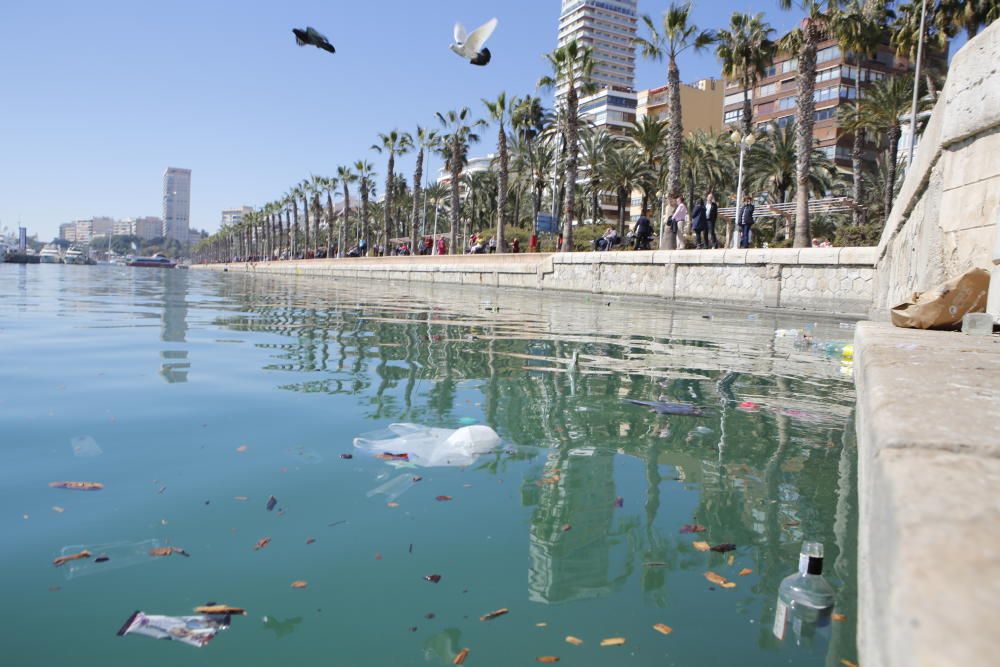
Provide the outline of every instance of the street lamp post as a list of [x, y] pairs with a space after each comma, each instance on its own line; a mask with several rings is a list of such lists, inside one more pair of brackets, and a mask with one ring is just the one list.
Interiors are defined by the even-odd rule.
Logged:
[[[739, 131], [734, 131], [730, 137], [731, 141], [739, 146], [739, 157], [738, 180], [734, 221], [734, 230], [738, 227], [739, 219], [739, 213], [742, 200], [744, 161], [745, 151], [755, 143], [756, 139], [752, 132], [746, 135], [741, 135]], [[727, 243], [731, 243], [733, 248], [739, 247], [737, 243], [733, 243], [732, 239], [727, 239]]]
[[907, 171], [912, 164], [916, 137], [916, 117], [919, 85], [920, 83], [922, 54], [925, 30], [926, 8], [926, 0], [923, 0], [922, 5], [914, 79], [910, 123], [910, 132], [908, 152]]

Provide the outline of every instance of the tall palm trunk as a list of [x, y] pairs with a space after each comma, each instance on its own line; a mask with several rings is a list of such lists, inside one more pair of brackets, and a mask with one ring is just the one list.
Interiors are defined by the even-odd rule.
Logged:
[[565, 190], [565, 202], [563, 214], [563, 241], [560, 252], [570, 252], [573, 248], [573, 233], [572, 220], [574, 212], [575, 195], [577, 174], [578, 132], [578, 97], [574, 80], [571, 75], [567, 99], [567, 152], [564, 184]]
[[313, 237], [314, 243], [314, 257], [318, 257], [321, 243], [320, 232], [321, 213], [322, 209], [318, 192], [313, 194], [313, 225], [314, 233]]
[[327, 194], [327, 258], [333, 258], [334, 217], [334, 208], [332, 200], [332, 193], [329, 189], [326, 194]]
[[371, 252], [371, 248], [369, 222], [369, 196], [368, 185], [365, 181], [363, 175], [360, 189], [361, 195], [362, 237], [365, 242], [366, 247], [365, 251], [366, 255]]
[[[667, 192], [668, 196], [679, 195], [681, 187], [681, 156], [683, 137], [681, 110], [680, 83], [679, 69], [675, 59], [671, 57], [668, 64], [668, 119]], [[665, 238], [664, 249], [673, 249], [677, 248], [677, 239], [675, 233], [668, 229]], [[667, 221], [664, 215], [664, 223]]]
[[[853, 223], [858, 226], [866, 223], [866, 211], [860, 206], [864, 195], [862, 179], [863, 161], [863, 147], [866, 137], [865, 128], [858, 126], [854, 134], [852, 148], [852, 197], [855, 205], [853, 211]], [[855, 80], [855, 116], [859, 115], [859, 109], [861, 101], [861, 72], [863, 61], [862, 55], [857, 56], [857, 70]]]
[[297, 202], [293, 200], [292, 204], [293, 220], [291, 240], [292, 244], [292, 257], [295, 258], [299, 251], [298, 244], [299, 227], [298, 218]]
[[294, 234], [295, 234], [295, 230], [292, 225], [291, 217], [291, 211], [287, 209], [285, 211], [285, 230], [286, 250], [289, 259], [293, 259], [295, 246], [296, 244]]
[[418, 231], [421, 193], [421, 182], [423, 175], [423, 171], [424, 149], [422, 144], [417, 154], [413, 184], [413, 203], [411, 215], [410, 242], [410, 252], [416, 255]]
[[508, 186], [509, 172], [509, 161], [506, 132], [503, 123], [500, 123], [498, 138], [498, 149], [500, 165], [497, 204], [497, 230], [495, 239], [497, 252], [505, 252], [505, 229], [507, 214]]
[[742, 127], [742, 132], [744, 136], [751, 134], [753, 128], [752, 123], [753, 114], [752, 113], [752, 105], [750, 99], [750, 93], [752, 86], [752, 82], [748, 80], [743, 80], [743, 96]]
[[809, 193], [809, 179], [811, 171], [813, 134], [815, 110], [814, 92], [815, 88], [816, 57], [819, 29], [814, 21], [806, 21], [803, 27], [803, 42], [798, 57], [799, 74], [798, 79], [799, 88], [796, 133], [796, 215], [793, 247], [802, 248], [810, 246]]
[[389, 240], [391, 236], [394, 193], [394, 152], [390, 150], [388, 159], [384, 200], [384, 216], [381, 245], [382, 245], [382, 254], [386, 256], [389, 252]]
[[621, 239], [624, 239], [625, 233], [626, 205], [627, 199], [630, 194], [627, 189], [623, 187], [619, 187], [617, 190], [618, 226], [618, 234]]
[[346, 253], [344, 249], [347, 242], [347, 236], [346, 232], [349, 219], [350, 209], [350, 198], [348, 184], [346, 180], [343, 184], [344, 196], [344, 207], [341, 225], [341, 241], [338, 250], [338, 256], [342, 256]]
[[[309, 207], [308, 196], [303, 194], [303, 205], [304, 227], [304, 245], [302, 251], [304, 259], [310, 249], [310, 234]], [[297, 228], [297, 222], [296, 224], [296, 230]]]
[[593, 224], [597, 224], [600, 213], [599, 206], [599, 181], [596, 179], [591, 179], [591, 190], [592, 222]]
[[449, 237], [449, 254], [456, 254], [456, 235], [459, 222], [460, 212], [460, 207], [459, 180], [461, 173], [461, 146], [457, 137], [452, 140], [452, 152], [450, 162], [451, 181], [450, 179], [451, 197], [450, 226]]
[[884, 219], [887, 221], [890, 214], [895, 194], [895, 188], [898, 160], [898, 150], [901, 133], [901, 129], [897, 122], [887, 131], [888, 151], [888, 159], [884, 198]]

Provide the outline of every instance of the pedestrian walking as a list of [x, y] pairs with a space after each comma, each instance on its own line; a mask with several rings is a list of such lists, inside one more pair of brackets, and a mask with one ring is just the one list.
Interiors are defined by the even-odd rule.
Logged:
[[696, 240], [696, 248], [701, 249], [707, 248], [707, 220], [705, 204], [703, 200], [699, 198], [695, 202], [691, 215], [692, 227], [694, 231]]
[[741, 207], [737, 218], [740, 237], [739, 240], [739, 248], [750, 248], [750, 235], [753, 219], [754, 208], [751, 197], [748, 195], [744, 197], [743, 207]]
[[708, 247], [713, 248], [719, 248], [719, 242], [716, 233], [716, 224], [718, 216], [718, 207], [715, 201], [714, 193], [709, 192], [707, 196], [706, 201], [706, 217], [708, 241]]
[[677, 245], [678, 249], [684, 249], [686, 246], [686, 237], [689, 232], [690, 222], [685, 200], [683, 195], [675, 195], [676, 207], [671, 217], [675, 225], [673, 225], [677, 235]]

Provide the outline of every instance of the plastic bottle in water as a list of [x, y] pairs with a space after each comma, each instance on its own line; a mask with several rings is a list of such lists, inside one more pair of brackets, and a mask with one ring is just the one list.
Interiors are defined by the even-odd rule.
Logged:
[[804, 542], [801, 549], [798, 571], [784, 579], [780, 584], [773, 633], [780, 640], [785, 640], [788, 628], [793, 630], [795, 644], [802, 646], [821, 645], [828, 641], [831, 616], [835, 601], [835, 591], [822, 575], [823, 567], [823, 544], [815, 542]]

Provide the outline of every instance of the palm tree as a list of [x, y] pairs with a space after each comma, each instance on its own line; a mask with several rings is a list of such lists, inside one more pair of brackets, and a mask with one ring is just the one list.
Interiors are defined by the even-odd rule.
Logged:
[[497, 229], [495, 237], [497, 252], [504, 252], [506, 247], [504, 233], [507, 222], [507, 209], [509, 166], [509, 158], [507, 142], [507, 124], [518, 104], [517, 98], [508, 99], [505, 92], [501, 92], [494, 101], [483, 100], [490, 117], [498, 124], [497, 158], [499, 165], [497, 207]]
[[[640, 120], [636, 122], [628, 129], [626, 134], [631, 141], [639, 151], [650, 173], [656, 173], [662, 160], [667, 146], [669, 129], [666, 123], [650, 115], [646, 115]], [[644, 191], [642, 197], [642, 210], [648, 210], [650, 192]]]
[[359, 160], [354, 164], [354, 170], [358, 178], [360, 194], [362, 204], [361, 213], [361, 231], [360, 238], [365, 241], [366, 253], [371, 251], [369, 219], [369, 197], [373, 192], [375, 187], [373, 165], [367, 161]]
[[763, 18], [763, 12], [752, 15], [734, 12], [731, 17], [728, 29], [717, 32], [716, 54], [723, 64], [722, 73], [725, 79], [739, 81], [743, 89], [742, 135], [749, 135], [753, 129], [753, 116], [750, 96], [759, 79], [763, 77], [773, 59], [774, 51], [774, 44], [771, 39], [773, 29]]
[[340, 230], [340, 240], [338, 250], [338, 255], [342, 257], [345, 253], [345, 245], [347, 242], [347, 228], [350, 212], [350, 198], [349, 185], [358, 181], [358, 176], [351, 169], [350, 165], [342, 165], [337, 167], [337, 176], [343, 188], [344, 205], [343, 214]]
[[533, 192], [531, 225], [534, 226], [541, 208], [541, 203], [545, 182], [544, 174], [548, 173], [551, 165], [547, 164], [540, 170], [538, 153], [541, 135], [547, 123], [547, 113], [538, 97], [528, 95], [518, 101], [516, 108], [511, 116], [511, 123], [517, 137], [515, 156], [527, 167], [526, 171], [529, 176], [529, 189]]
[[449, 111], [445, 114], [438, 112], [436, 115], [445, 133], [442, 137], [442, 150], [450, 176], [451, 200], [449, 243], [449, 254], [456, 254], [456, 236], [460, 213], [460, 181], [463, 169], [467, 162], [469, 145], [479, 142], [479, 135], [474, 131], [485, 124], [482, 120], [471, 120], [471, 112], [467, 106], [458, 111]]
[[425, 151], [434, 150], [438, 144], [438, 135], [437, 131], [418, 126], [415, 135], [415, 144], [418, 149], [413, 180], [413, 201], [411, 218], [410, 245], [411, 252], [416, 252], [418, 231], [419, 214], [421, 203], [421, 184], [423, 176]]
[[310, 237], [309, 201], [310, 191], [309, 180], [304, 180], [294, 188], [293, 192], [302, 199], [303, 205], [303, 222], [304, 238], [303, 257], [306, 259], [311, 248]]
[[326, 256], [328, 259], [333, 257], [334, 222], [335, 216], [333, 201], [333, 197], [336, 193], [340, 184], [336, 176], [320, 178], [319, 185], [320, 190], [326, 194], [327, 216], [327, 249]]
[[[668, 62], [667, 78], [668, 82], [667, 119], [668, 128], [667, 163], [667, 192], [672, 195], [678, 194], [680, 189], [680, 168], [683, 132], [679, 70], [676, 58], [690, 47], [700, 51], [715, 40], [712, 31], [700, 31], [690, 20], [691, 3], [678, 4], [673, 2], [662, 17], [662, 33], [649, 15], [643, 15], [643, 21], [649, 33], [648, 39], [636, 39], [645, 58], [660, 61], [666, 58]], [[676, 242], [673, 234], [668, 234], [666, 248], [675, 248]]]
[[374, 144], [371, 148], [379, 153], [388, 153], [388, 159], [384, 197], [384, 222], [382, 240], [383, 252], [388, 252], [389, 240], [391, 236], [393, 205], [393, 179], [395, 178], [394, 163], [396, 155], [405, 155], [413, 146], [412, 137], [407, 133], [401, 133], [394, 129], [387, 134], [380, 133], [378, 137], [380, 143]]
[[299, 187], [293, 187], [285, 196], [285, 205], [290, 207], [290, 211], [292, 215], [292, 221], [290, 226], [291, 232], [291, 253], [290, 258], [296, 259], [299, 252], [299, 240], [298, 205], [297, 205], [299, 194]]
[[562, 252], [570, 252], [573, 247], [572, 235], [573, 231], [572, 222], [574, 208], [577, 172], [579, 123], [578, 116], [579, 92], [587, 93], [595, 88], [589, 80], [594, 66], [592, 47], [579, 45], [575, 39], [546, 56], [553, 71], [553, 75], [542, 77], [537, 86], [544, 88], [553, 88], [560, 84], [566, 86], [565, 103], [565, 116], [567, 120], [564, 145], [566, 152], [564, 179], [565, 196]]
[[829, 26], [831, 13], [839, 4], [833, 0], [822, 2], [818, 0], [778, 0], [782, 9], [788, 9], [795, 5], [801, 8], [806, 14], [799, 27], [786, 35], [778, 45], [781, 50], [790, 53], [797, 53], [798, 71], [798, 93], [796, 113], [797, 148], [795, 232], [793, 246], [801, 248], [811, 246], [809, 211], [809, 181], [813, 151], [813, 131], [815, 118], [815, 102], [814, 98], [816, 71], [817, 46]]
[[[898, 55], [907, 57], [910, 62], [915, 62], [921, 34], [920, 30], [922, 5], [919, 1], [910, 3], [894, 3], [894, 11], [895, 19], [891, 27], [892, 33], [892, 43]], [[947, 51], [952, 29], [949, 19], [942, 2], [933, 0], [927, 3], [927, 14], [923, 33], [925, 50]], [[926, 83], [932, 99], [936, 100], [938, 92], [937, 79], [943, 79], [945, 74], [936, 67], [937, 59], [931, 59], [923, 63]]]
[[848, 0], [847, 4], [832, 16], [831, 27], [846, 58], [848, 54], [853, 54], [857, 71], [855, 77], [855, 101], [852, 107], [842, 106], [839, 112], [838, 125], [853, 135], [852, 152], [852, 199], [858, 204], [853, 210], [853, 224], [858, 225], [865, 223], [865, 209], [859, 204], [864, 198], [862, 171], [863, 167], [863, 149], [866, 138], [867, 125], [860, 121], [859, 108], [862, 100], [861, 83], [861, 72], [865, 59], [873, 57], [882, 41], [886, 25], [886, 9], [884, 1], [862, 0]]
[[583, 167], [588, 179], [587, 191], [591, 198], [591, 224], [597, 224], [603, 220], [599, 204], [599, 199], [604, 189], [602, 166], [613, 146], [614, 138], [605, 129], [601, 128], [593, 131], [585, 132], [582, 140], [581, 151], [583, 162]]
[[617, 194], [618, 223], [618, 232], [620, 236], [624, 236], [627, 205], [631, 198], [632, 191], [637, 188], [648, 189], [649, 183], [655, 181], [655, 175], [643, 158], [643, 156], [635, 146], [625, 144], [612, 148], [607, 152], [601, 168], [603, 182]]
[[[876, 83], [867, 90], [859, 112], [863, 123], [886, 140], [886, 161], [887, 165], [886, 184], [883, 191], [885, 198], [883, 206], [886, 216], [891, 209], [894, 189], [891, 184], [895, 183], [898, 160], [898, 151], [901, 134], [900, 116], [910, 111], [913, 86], [913, 77], [909, 75], [898, 75]], [[918, 105], [918, 112], [922, 109]]]
[[965, 31], [968, 39], [975, 37], [981, 28], [989, 25], [1000, 18], [1000, 5], [994, 0], [943, 0], [940, 4], [944, 26], [952, 36], [959, 31]]

